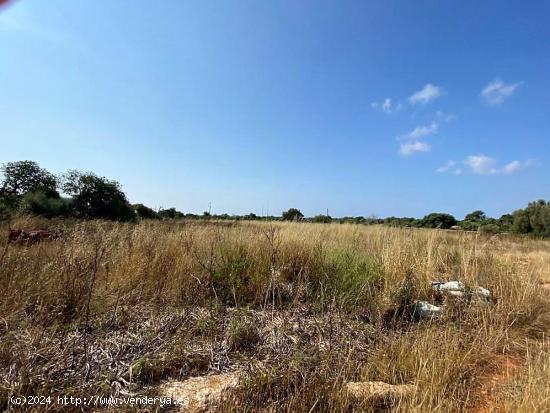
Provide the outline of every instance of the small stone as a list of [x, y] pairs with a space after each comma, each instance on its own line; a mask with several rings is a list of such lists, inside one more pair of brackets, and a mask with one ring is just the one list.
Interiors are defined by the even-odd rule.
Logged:
[[413, 315], [417, 318], [424, 319], [441, 316], [443, 312], [443, 308], [429, 303], [425, 301], [416, 301], [413, 308]]
[[406, 384], [398, 385], [394, 385], [379, 381], [369, 381], [365, 382], [348, 382], [345, 386], [349, 396], [354, 402], [363, 402], [368, 401], [374, 404], [390, 404], [405, 397], [409, 397], [414, 394], [417, 389], [415, 385]]
[[183, 381], [173, 381], [167, 382], [160, 386], [160, 394], [173, 400], [179, 403], [181, 407], [181, 412], [194, 413], [205, 413], [215, 411], [215, 407], [230, 390], [238, 387], [239, 383], [239, 376], [235, 373], [222, 374], [209, 376], [193, 377]]

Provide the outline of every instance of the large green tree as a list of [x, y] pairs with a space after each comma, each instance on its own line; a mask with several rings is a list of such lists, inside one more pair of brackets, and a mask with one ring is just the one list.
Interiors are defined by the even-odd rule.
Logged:
[[63, 191], [71, 197], [71, 210], [76, 217], [88, 219], [96, 218], [113, 220], [128, 221], [135, 218], [135, 213], [121, 189], [119, 183], [96, 175], [92, 173], [84, 173], [77, 171], [70, 171], [64, 176], [62, 185]]
[[517, 233], [528, 233], [539, 236], [550, 237], [550, 202], [542, 200], [539, 200], [534, 202], [529, 203], [525, 209], [516, 210], [513, 214], [513, 219], [512, 230]]
[[37, 214], [49, 216], [55, 216], [62, 210], [64, 201], [60, 199], [57, 189], [58, 182], [56, 177], [33, 161], [20, 161], [16, 162], [9, 162], [3, 165], [0, 170], [2, 176], [0, 180], [0, 209], [3, 215], [9, 215], [18, 212]]
[[17, 196], [21, 196], [30, 192], [42, 192], [47, 196], [59, 196], [57, 189], [57, 180], [55, 176], [46, 170], [42, 168], [35, 161], [20, 161], [16, 162], [9, 162], [3, 165], [0, 170], [3, 176], [0, 186], [0, 196], [4, 197]]

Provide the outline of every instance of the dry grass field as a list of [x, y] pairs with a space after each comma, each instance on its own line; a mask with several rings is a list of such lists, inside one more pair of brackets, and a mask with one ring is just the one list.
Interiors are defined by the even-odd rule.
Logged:
[[[6, 408], [12, 395], [156, 395], [162, 382], [225, 372], [238, 372], [242, 378], [240, 387], [226, 396], [217, 409], [224, 412], [328, 412], [375, 411], [402, 412], [550, 412], [550, 341], [550, 293], [541, 287], [541, 282], [550, 282], [550, 242], [510, 236], [485, 236], [473, 233], [353, 225], [244, 222], [142, 222], [134, 225], [103, 222], [47, 222], [29, 218], [10, 223], [17, 228], [55, 227], [63, 230], [62, 238], [30, 246], [9, 244], [2, 234], [0, 252], [0, 409]], [[428, 320], [413, 320], [404, 309], [416, 300], [435, 301], [431, 281], [461, 280], [468, 286], [482, 286], [491, 290], [495, 300], [489, 304], [458, 301], [446, 302], [444, 316]], [[382, 381], [392, 384], [414, 384], [415, 393], [384, 405], [351, 399], [343, 389], [348, 381]], [[32, 408], [41, 411], [77, 410], [53, 404]]]

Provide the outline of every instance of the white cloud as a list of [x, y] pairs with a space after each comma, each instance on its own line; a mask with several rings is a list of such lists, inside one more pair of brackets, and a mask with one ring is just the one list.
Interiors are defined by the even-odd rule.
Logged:
[[475, 174], [490, 175], [497, 174], [499, 171], [497, 167], [497, 161], [493, 158], [489, 157], [485, 155], [470, 155], [463, 161]]
[[392, 102], [390, 98], [386, 98], [383, 103], [381, 107], [383, 112], [387, 114], [391, 114], [392, 110]]
[[437, 170], [438, 173], [443, 173], [448, 171], [453, 168], [456, 164], [456, 162], [452, 160], [448, 160], [446, 164], [439, 168]]
[[425, 142], [421, 141], [411, 141], [400, 144], [400, 154], [404, 156], [409, 156], [414, 154], [418, 152], [427, 152], [431, 150], [431, 146]]
[[400, 102], [396, 103], [390, 98], [386, 98], [381, 102], [372, 101], [370, 105], [373, 109], [377, 109], [380, 108], [382, 112], [383, 112], [388, 115], [402, 110], [405, 106]]
[[411, 96], [409, 98], [409, 102], [414, 105], [418, 103], [421, 104], [426, 104], [440, 97], [442, 93], [440, 88], [432, 84], [428, 83], [420, 90], [416, 92]]
[[495, 80], [491, 82], [481, 91], [481, 95], [489, 104], [493, 105], [497, 105], [502, 103], [507, 98], [513, 95], [517, 89], [524, 82], [520, 82], [513, 84], [507, 84], [499, 79], [495, 79]]
[[[510, 175], [528, 167], [533, 165], [536, 161], [530, 160], [524, 161], [514, 160], [502, 166], [500, 166], [498, 161], [494, 158], [481, 154], [476, 155], [471, 155], [462, 161], [462, 164], [466, 166], [472, 173], [482, 175]], [[440, 173], [451, 172], [457, 175], [463, 174], [463, 170], [459, 167], [457, 161], [450, 160], [445, 164], [436, 170]]]
[[438, 124], [432, 121], [432, 124], [424, 126], [418, 126], [413, 130], [409, 133], [396, 139], [401, 140], [405, 140], [406, 142], [401, 143], [399, 153], [404, 156], [409, 156], [414, 154], [418, 152], [427, 152], [431, 150], [431, 146], [427, 143], [419, 139], [437, 133], [438, 129]]
[[407, 137], [411, 139], [416, 139], [427, 136], [437, 133], [438, 129], [438, 124], [434, 122], [433, 121], [430, 125], [424, 126], [418, 126], [411, 132], [405, 137]]

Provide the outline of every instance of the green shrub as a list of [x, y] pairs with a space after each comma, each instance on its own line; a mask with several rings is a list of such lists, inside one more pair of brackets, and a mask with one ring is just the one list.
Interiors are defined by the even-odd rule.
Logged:
[[480, 232], [490, 234], [496, 234], [500, 232], [500, 228], [498, 225], [494, 224], [486, 224], [480, 226], [479, 229]]
[[327, 259], [328, 275], [327, 282], [340, 307], [345, 308], [370, 307], [378, 298], [382, 285], [383, 278], [382, 269], [372, 258], [363, 256], [344, 250], [335, 250], [327, 253]]
[[21, 198], [19, 209], [20, 212], [26, 214], [40, 215], [49, 218], [60, 216], [65, 216], [69, 214], [70, 206], [70, 200], [59, 197], [55, 197], [47, 196], [44, 192], [39, 191], [28, 193]]
[[[220, 256], [212, 276], [213, 287], [217, 297], [223, 304], [236, 306], [253, 303], [259, 300], [257, 287], [261, 288], [262, 280], [257, 280], [257, 274], [253, 271], [261, 271], [262, 266], [259, 264], [250, 256], [246, 247], [242, 245], [222, 245], [220, 248]], [[264, 282], [267, 283], [267, 277]]]

